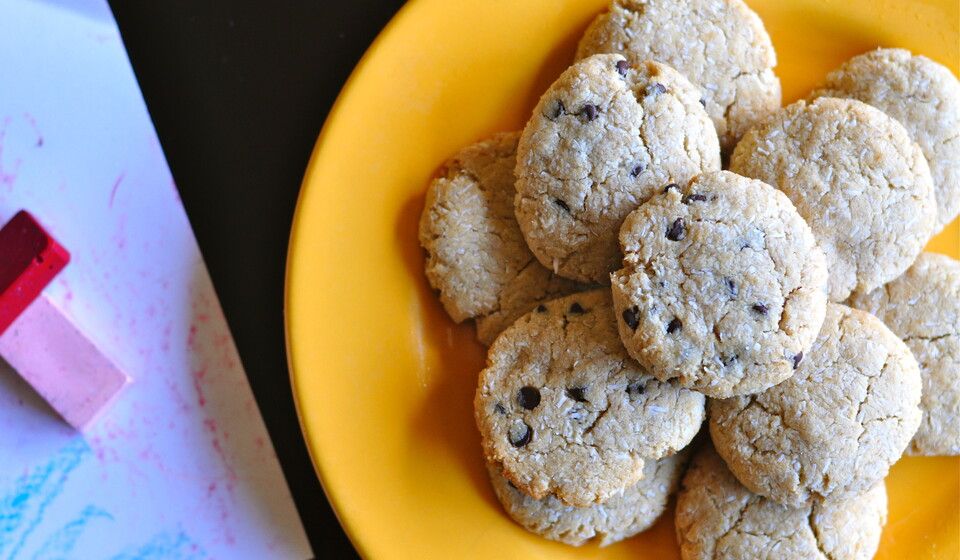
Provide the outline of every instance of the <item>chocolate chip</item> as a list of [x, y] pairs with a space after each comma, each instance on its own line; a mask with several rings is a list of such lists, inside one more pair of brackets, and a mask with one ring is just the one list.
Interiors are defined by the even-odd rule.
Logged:
[[766, 315], [769, 309], [764, 303], [755, 303], [751, 308], [753, 311], [762, 315]]
[[706, 107], [706, 101], [704, 98], [700, 98], [699, 100], [700, 104], [704, 107]]
[[736, 284], [732, 279], [727, 277], [725, 281], [728, 291], [731, 297], [736, 297], [738, 294], [738, 288]]
[[566, 212], [570, 214], [571, 210], [568, 204], [564, 201], [560, 199], [554, 199], [554, 203]]
[[643, 383], [638, 381], [627, 385], [626, 390], [627, 394], [632, 396], [641, 395], [645, 392], [645, 387]]
[[628, 61], [624, 60], [617, 61], [615, 66], [617, 71], [620, 75], [626, 77], [629, 66]]
[[536, 311], [539, 313], [544, 313], [547, 311], [547, 307], [543, 304], [539, 304], [536, 308]]
[[588, 122], [593, 121], [597, 117], [598, 113], [598, 109], [596, 105], [591, 104], [587, 104], [581, 109], [580, 114], [584, 116]]
[[584, 394], [585, 388], [583, 387], [571, 387], [566, 390], [566, 395], [573, 400], [577, 402], [588, 402]]
[[666, 185], [663, 190], [663, 193], [665, 193], [672, 189], [676, 189], [679, 190], [679, 185], [675, 183], [671, 183], [671, 184]]
[[673, 318], [668, 324], [666, 330], [667, 334], [672, 334], [678, 331], [682, 328], [682, 322], [677, 318]]
[[647, 95], [652, 95], [656, 96], [666, 92], [667, 90], [663, 84], [659, 83], [655, 83], [647, 87], [646, 91]]
[[630, 176], [634, 178], [638, 177], [640, 173], [642, 173], [645, 168], [646, 167], [642, 164], [636, 164], [632, 169], [630, 173]]
[[556, 119], [566, 113], [566, 109], [562, 101], [558, 100], [554, 106], [548, 118], [552, 120]]
[[577, 315], [585, 313], [585, 309], [577, 302], [574, 302], [569, 309], [569, 313]]
[[685, 223], [683, 218], [678, 218], [667, 228], [666, 235], [667, 239], [674, 241], [679, 241], [685, 238]]
[[721, 356], [721, 361], [725, 367], [728, 367], [734, 363], [740, 358], [735, 354], [731, 356], [725, 355]]
[[536, 388], [529, 386], [523, 386], [518, 392], [517, 399], [520, 406], [527, 410], [533, 410], [540, 404], [541, 398], [540, 391]]
[[708, 199], [705, 195], [697, 193], [687, 195], [682, 198], [682, 203], [687, 204], [691, 202], [705, 201]]
[[793, 357], [793, 369], [797, 369], [803, 359], [804, 356], [802, 351], [798, 353]]
[[508, 434], [510, 443], [515, 447], [519, 448], [529, 444], [532, 439], [532, 430], [525, 422], [515, 429], [511, 428]]
[[639, 323], [639, 310], [638, 306], [633, 306], [626, 309], [622, 312], [622, 316], [623, 320], [630, 329], [635, 331], [638, 327]]
[[500, 414], [506, 414], [506, 410], [501, 403], [497, 403], [495, 406], [495, 411]]

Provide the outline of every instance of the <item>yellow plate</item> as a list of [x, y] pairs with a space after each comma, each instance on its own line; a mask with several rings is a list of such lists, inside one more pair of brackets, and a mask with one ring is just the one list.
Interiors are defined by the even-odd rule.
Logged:
[[[406, 5], [372, 45], [346, 85], [323, 130], [306, 173], [291, 239], [286, 303], [288, 343], [294, 387], [303, 428], [318, 473], [343, 525], [363, 555], [375, 558], [545, 557], [676, 558], [671, 512], [650, 531], [614, 547], [574, 549], [528, 534], [504, 515], [488, 484], [472, 414], [472, 397], [484, 357], [471, 325], [453, 325], [426, 283], [416, 231], [426, 185], [439, 165], [459, 148], [490, 133], [520, 128], [543, 90], [571, 60], [576, 39], [607, 0], [415, 0]], [[756, 0], [749, 2], [762, 16], [777, 48], [785, 103], [805, 94], [823, 75], [848, 57], [879, 45], [905, 47], [958, 69], [958, 0]], [[960, 557], [960, 464], [956, 458], [903, 459], [888, 479], [891, 515], [883, 536], [880, 559]], [[958, 258], [958, 226], [955, 221], [929, 248]]]

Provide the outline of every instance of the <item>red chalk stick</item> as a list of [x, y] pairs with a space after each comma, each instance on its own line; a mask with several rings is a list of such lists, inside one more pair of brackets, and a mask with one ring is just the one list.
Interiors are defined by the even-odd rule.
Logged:
[[70, 259], [69, 253], [55, 241], [31, 215], [25, 211], [19, 211], [0, 231], [0, 336], [10, 325], [38, 296], [50, 282], [68, 263]]

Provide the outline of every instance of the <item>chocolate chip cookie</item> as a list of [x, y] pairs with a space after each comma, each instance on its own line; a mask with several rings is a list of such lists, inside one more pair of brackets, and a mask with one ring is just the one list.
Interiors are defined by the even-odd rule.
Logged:
[[912, 264], [934, 232], [937, 210], [929, 168], [920, 148], [913, 142], [901, 124], [875, 108], [855, 100], [821, 97], [809, 104], [799, 100], [749, 131], [735, 149], [730, 164], [731, 171], [766, 182], [783, 191], [810, 225], [826, 257], [829, 270], [829, 296], [832, 301], [844, 301], [853, 290], [870, 291], [899, 276]]
[[771, 41], [759, 17], [742, 0], [693, 0], [682, 2], [671, 0], [613, 0], [607, 12], [597, 16], [579, 43], [577, 59], [599, 53], [619, 53], [636, 63], [650, 59], [672, 66], [702, 91], [702, 102], [715, 125], [722, 150], [732, 150], [739, 138], [755, 123], [779, 109], [781, 101], [781, 83], [774, 72], [777, 61]]
[[918, 364], [905, 344], [873, 315], [838, 304], [829, 304], [820, 335], [792, 378], [757, 395], [710, 401], [709, 426], [714, 445], [738, 479], [750, 490], [785, 505], [798, 507], [819, 501], [849, 499], [866, 491], [885, 477], [891, 465], [899, 459], [919, 426], [921, 383]]
[[427, 192], [425, 207], [420, 221], [419, 238], [428, 255], [425, 267], [427, 277], [432, 287], [440, 291], [440, 299], [449, 315], [457, 322], [476, 317], [479, 340], [487, 346], [506, 327], [541, 301], [575, 292], [580, 288], [572, 281], [554, 275], [537, 261], [527, 247], [514, 216], [513, 205], [515, 194], [514, 171], [519, 133], [505, 133], [477, 143], [462, 150], [446, 163], [444, 174], [432, 182]]
[[561, 276], [584, 282], [609, 284], [609, 273], [618, 267], [620, 256], [615, 235], [625, 216], [668, 183], [683, 182], [703, 170], [720, 170], [719, 148], [713, 125], [699, 101], [700, 93], [681, 74], [664, 65], [651, 62], [629, 63], [620, 55], [594, 55], [571, 66], [542, 96], [520, 139], [517, 158], [515, 215], [529, 247], [543, 265]]
[[909, 455], [960, 455], [960, 262], [943, 255], [923, 253], [905, 274], [881, 288], [866, 294], [854, 294], [849, 302], [852, 306], [870, 312], [879, 318], [906, 343], [919, 363], [923, 386], [921, 405], [923, 416], [919, 428], [907, 450]]
[[523, 493], [514, 486], [493, 466], [488, 463], [488, 471], [496, 494], [509, 516], [529, 531], [553, 540], [576, 546], [592, 541], [605, 546], [633, 536], [652, 526], [665, 510], [669, 499], [677, 487], [688, 457], [686, 450], [675, 455], [655, 461], [645, 461], [643, 479], [601, 504], [580, 508], [567, 506], [552, 496], [537, 500]]
[[565, 297], [542, 304], [505, 330], [489, 349], [487, 366], [481, 374], [475, 401], [475, 414], [486, 457], [519, 489], [537, 500], [553, 495], [566, 505], [585, 507], [604, 502], [642, 478], [645, 460], [656, 460], [684, 448], [698, 431], [704, 415], [704, 396], [669, 382], [659, 382], [629, 358], [618, 337], [609, 290], [601, 289]]
[[752, 493], [739, 483], [713, 449], [707, 445], [697, 455], [684, 478], [678, 498], [675, 522], [683, 560], [734, 560], [768, 558], [780, 560], [869, 560], [876, 553], [883, 527], [887, 518], [887, 496], [882, 481], [863, 494], [846, 501], [820, 503], [794, 508], [782, 505]]
[[612, 275], [613, 298], [620, 335], [630, 355], [660, 380], [677, 379], [680, 384], [716, 398], [756, 393], [791, 377], [817, 336], [825, 315], [827, 271], [823, 253], [817, 245], [810, 228], [783, 193], [764, 183], [724, 171], [702, 174], [681, 185], [671, 185], [628, 216], [619, 234], [624, 257], [623, 268]]
[[913, 56], [907, 49], [879, 49], [854, 57], [827, 76], [825, 85], [811, 94], [810, 99], [826, 96], [857, 99], [877, 108], [899, 121], [922, 150], [929, 164], [934, 186], [938, 208], [937, 231], [953, 220], [960, 212], [960, 83], [949, 69], [923, 56]]

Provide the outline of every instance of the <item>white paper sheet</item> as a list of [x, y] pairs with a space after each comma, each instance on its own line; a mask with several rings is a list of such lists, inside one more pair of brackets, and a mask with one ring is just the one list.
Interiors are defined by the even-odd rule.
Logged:
[[30, 210], [72, 254], [72, 262], [47, 291], [135, 380], [125, 394], [84, 437], [71, 430], [4, 364], [0, 364], [0, 559], [307, 558], [312, 555], [127, 58], [118, 31], [104, 0], [43, 2], [0, 0], [0, 222], [6, 222], [20, 207]]

